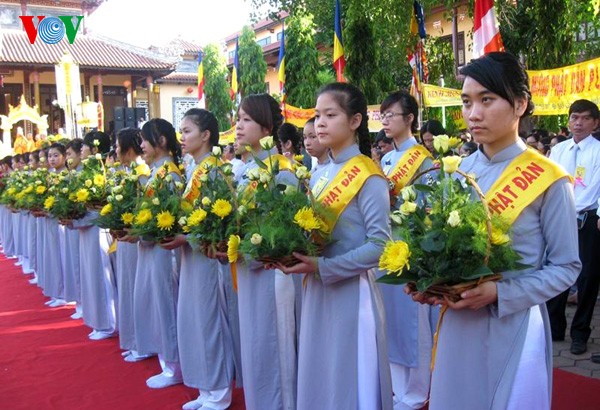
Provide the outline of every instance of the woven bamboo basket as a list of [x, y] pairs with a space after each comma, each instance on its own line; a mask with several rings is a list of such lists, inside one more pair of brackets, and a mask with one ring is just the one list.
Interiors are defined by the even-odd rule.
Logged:
[[[433, 297], [441, 299], [448, 298], [451, 302], [456, 302], [462, 299], [461, 294], [467, 290], [473, 289], [483, 283], [490, 281], [497, 281], [502, 279], [502, 275], [498, 273], [484, 276], [477, 279], [459, 283], [445, 283], [432, 285], [425, 290], [422, 294], [426, 297]], [[486, 214], [486, 229], [488, 238], [486, 252], [484, 259], [484, 266], [488, 265], [491, 252], [492, 226], [491, 217], [485, 196], [476, 182], [471, 176], [460, 170], [456, 170], [457, 173], [464, 177], [475, 190], [484, 207]], [[440, 170], [439, 168], [433, 167], [418, 173], [412, 177], [407, 185], [411, 185], [416, 180], [423, 175], [435, 170]], [[417, 291], [416, 282], [410, 282], [406, 285], [413, 291]]]

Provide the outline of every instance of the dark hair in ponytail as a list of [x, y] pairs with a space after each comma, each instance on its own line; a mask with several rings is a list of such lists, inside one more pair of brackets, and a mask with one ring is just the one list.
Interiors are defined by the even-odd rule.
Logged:
[[80, 155], [82, 146], [83, 146], [83, 139], [80, 138], [76, 138], [71, 140], [65, 145], [66, 149], [70, 149], [78, 155]]
[[[109, 135], [101, 131], [91, 131], [84, 136], [83, 140], [83, 144], [87, 146], [92, 150], [97, 147], [99, 154], [105, 154], [109, 152], [111, 148], [111, 140]], [[95, 144], [95, 141], [98, 141], [98, 145]]]
[[238, 110], [241, 109], [253, 119], [256, 123], [269, 130], [271, 137], [272, 135], [279, 151], [281, 154], [281, 144], [278, 138], [278, 132], [279, 128], [283, 122], [283, 117], [279, 103], [270, 95], [265, 93], [249, 95], [243, 98], [239, 106]]
[[291, 140], [292, 146], [293, 154], [301, 154], [301, 140], [299, 132], [297, 127], [290, 123], [283, 123], [279, 129], [278, 133], [278, 137], [282, 144], [284, 144]]
[[154, 147], [160, 146], [160, 138], [161, 136], [165, 138], [166, 148], [171, 154], [176, 165], [179, 165], [182, 153], [181, 150], [181, 146], [177, 139], [175, 129], [171, 123], [161, 118], [154, 118], [146, 122], [142, 127], [142, 138], [150, 143]]
[[219, 133], [218, 122], [216, 118], [213, 113], [207, 110], [203, 109], [195, 108], [191, 108], [184, 114], [184, 118], [187, 117], [199, 128], [200, 132], [208, 130], [210, 134], [209, 141], [210, 145], [214, 146], [218, 145], [219, 141]]
[[360, 113], [362, 117], [361, 122], [357, 130], [359, 148], [362, 154], [370, 156], [371, 150], [371, 144], [368, 126], [367, 103], [366, 98], [361, 90], [352, 84], [336, 82], [325, 85], [317, 92], [317, 97], [325, 93], [329, 93], [340, 106], [349, 118]]
[[48, 147], [47, 152], [48, 152], [53, 149], [54, 149], [60, 152], [62, 156], [65, 156], [66, 154], [66, 146], [58, 142], [54, 142]]
[[117, 134], [117, 139], [120, 149], [122, 155], [132, 149], [136, 155], [141, 155], [143, 151], [141, 147], [142, 140], [141, 131], [137, 128], [126, 127], [120, 130]]

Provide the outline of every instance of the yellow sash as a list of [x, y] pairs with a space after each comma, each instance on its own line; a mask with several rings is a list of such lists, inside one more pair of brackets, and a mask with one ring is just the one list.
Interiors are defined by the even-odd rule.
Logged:
[[191, 203], [199, 196], [200, 192], [200, 188], [202, 184], [201, 177], [208, 172], [209, 168], [207, 167], [212, 167], [221, 165], [223, 163], [219, 160], [218, 162], [216, 157], [209, 155], [199, 164], [196, 167], [192, 175], [191, 179], [186, 188], [183, 194], [183, 199], [184, 199]]
[[[270, 161], [268, 156], [265, 160], [261, 160], [267, 167], [267, 168], [270, 173], [273, 165], [278, 161], [280, 170], [287, 170], [293, 172], [294, 168], [293, 167], [293, 163], [290, 159], [283, 155], [279, 154], [272, 154]], [[251, 181], [246, 187], [244, 194], [250, 193], [255, 190], [258, 185], [259, 181]]]
[[505, 221], [511, 225], [525, 208], [556, 181], [561, 178], [568, 177], [572, 183], [572, 177], [558, 165], [533, 149], [527, 149], [510, 163], [485, 195], [490, 213], [500, 215]]
[[372, 176], [376, 175], [384, 177], [381, 170], [371, 159], [364, 155], [357, 155], [346, 163], [338, 172], [334, 178], [318, 195], [317, 200], [332, 211], [330, 214], [326, 215], [326, 223], [330, 232], [332, 231], [345, 208], [360, 190], [367, 179]]
[[[161, 165], [159, 169], [156, 174], [156, 175], [161, 177], [165, 177], [167, 173], [173, 173], [180, 177], [182, 176], [181, 172], [178, 166], [172, 161], [168, 161]], [[149, 179], [146, 186], [146, 191], [145, 193], [147, 197], [152, 197], [154, 193], [151, 183], [153, 179]]]
[[433, 158], [431, 154], [424, 146], [417, 144], [406, 150], [390, 173], [388, 173], [387, 178], [395, 185], [392, 191], [394, 195], [398, 195], [401, 189], [405, 187], [410, 180], [416, 173], [423, 162], [427, 158]]
[[144, 163], [137, 165], [135, 168], [136, 175], [141, 176], [149, 176], [151, 172], [150, 169], [147, 164]]

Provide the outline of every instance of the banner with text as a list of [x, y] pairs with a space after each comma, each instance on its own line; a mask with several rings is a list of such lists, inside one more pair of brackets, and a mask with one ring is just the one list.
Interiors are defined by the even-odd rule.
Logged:
[[570, 106], [577, 99], [587, 99], [600, 105], [600, 58], [587, 61], [573, 65], [555, 69], [543, 70], [528, 70], [531, 91], [535, 108], [534, 115], [548, 115], [567, 114]]

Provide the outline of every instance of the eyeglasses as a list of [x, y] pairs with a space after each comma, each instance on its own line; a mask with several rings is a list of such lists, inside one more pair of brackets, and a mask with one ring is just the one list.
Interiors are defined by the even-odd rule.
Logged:
[[397, 116], [407, 116], [411, 114], [401, 113], [391, 112], [387, 112], [383, 114], [381, 114], [380, 119], [381, 121], [385, 120], [389, 120]]

